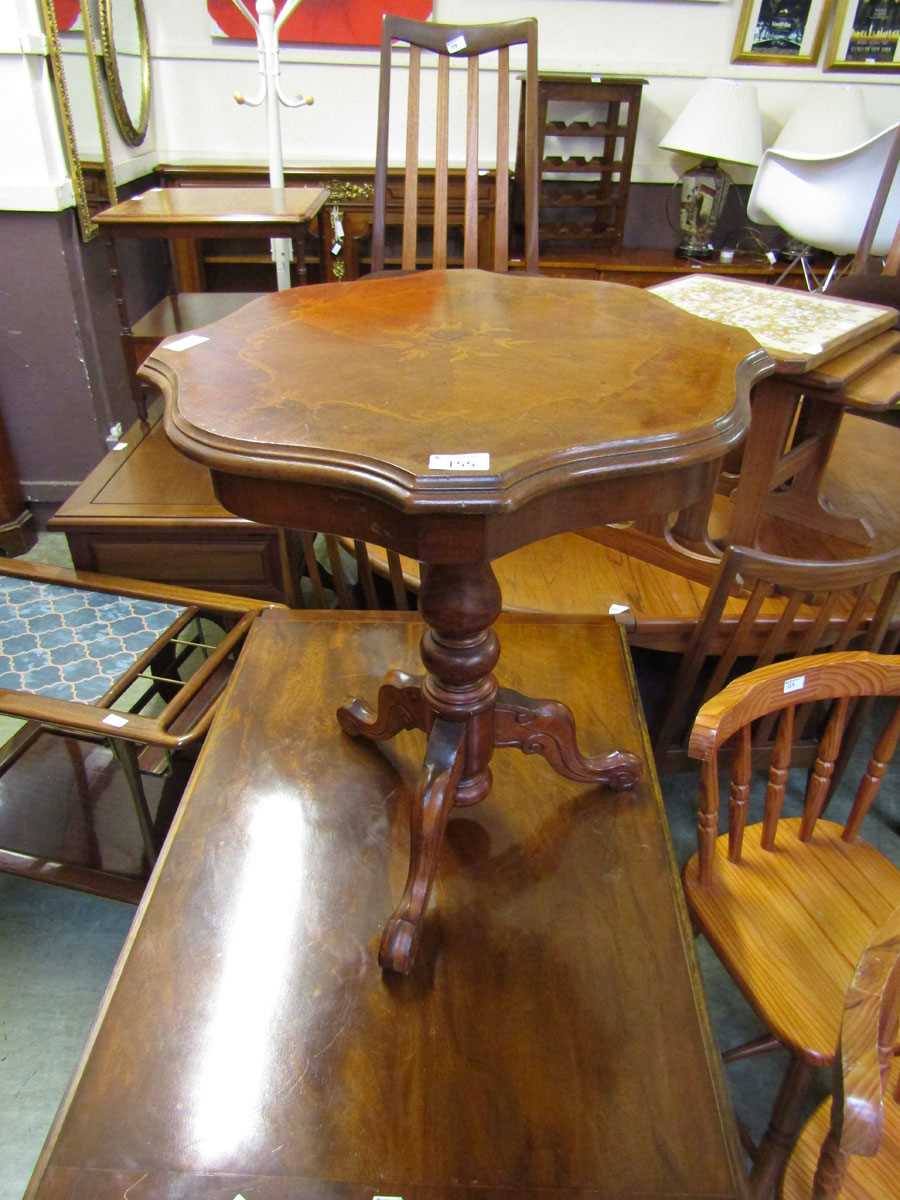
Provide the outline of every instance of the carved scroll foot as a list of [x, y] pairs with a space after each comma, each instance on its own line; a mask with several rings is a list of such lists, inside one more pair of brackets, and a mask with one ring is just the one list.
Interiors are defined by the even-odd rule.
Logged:
[[357, 737], [362, 736], [375, 741], [389, 740], [401, 731], [409, 729], [428, 730], [429, 712], [422, 695], [422, 676], [413, 676], [398, 670], [392, 670], [386, 674], [379, 690], [376, 713], [361, 699], [355, 699], [337, 709], [337, 718], [341, 728], [348, 736]]
[[558, 701], [533, 699], [510, 689], [502, 688], [498, 690], [495, 711], [495, 746], [520, 748], [525, 753], [540, 754], [559, 775], [581, 782], [604, 784], [617, 791], [632, 789], [640, 780], [642, 773], [641, 762], [634, 754], [617, 751], [606, 755], [587, 757], [578, 750], [574, 718], [567, 706]]
[[379, 951], [379, 962], [383, 969], [408, 974], [414, 964], [421, 931], [421, 922], [427, 906], [436, 873], [448, 815], [454, 803], [456, 785], [463, 767], [465, 734], [465, 723], [436, 718], [429, 735], [424, 763], [413, 802], [410, 821], [411, 855], [408, 875], [402, 899], [385, 927]]

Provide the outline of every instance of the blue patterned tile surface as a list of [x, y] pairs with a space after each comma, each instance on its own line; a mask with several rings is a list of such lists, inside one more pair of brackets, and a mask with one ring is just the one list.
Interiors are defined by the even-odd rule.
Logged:
[[66, 587], [0, 575], [0, 689], [22, 690], [53, 698], [94, 703], [185, 610], [182, 606]]

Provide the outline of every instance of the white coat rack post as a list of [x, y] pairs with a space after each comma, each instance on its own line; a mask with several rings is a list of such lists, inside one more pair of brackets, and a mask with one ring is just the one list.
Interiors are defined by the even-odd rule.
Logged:
[[[252, 26], [257, 38], [260, 84], [256, 94], [250, 98], [235, 92], [235, 102], [256, 107], [266, 102], [270, 186], [274, 189], [284, 189], [283, 153], [280, 123], [280, 104], [291, 109], [313, 104], [313, 97], [288, 97], [281, 88], [278, 41], [281, 27], [302, 0], [287, 0], [276, 20], [274, 0], [257, 0], [255, 18], [243, 0], [231, 0]], [[271, 239], [272, 258], [275, 263], [278, 290], [285, 290], [291, 286], [290, 273], [291, 242], [287, 239]]]

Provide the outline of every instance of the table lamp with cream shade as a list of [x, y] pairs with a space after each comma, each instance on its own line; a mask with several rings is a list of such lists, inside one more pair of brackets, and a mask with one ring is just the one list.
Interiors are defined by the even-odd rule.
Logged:
[[707, 78], [658, 144], [663, 148], [700, 156], [703, 161], [681, 176], [680, 225], [682, 239], [675, 252], [678, 257], [705, 259], [713, 253], [712, 238], [732, 180], [718, 165], [718, 160], [757, 166], [762, 155], [762, 131], [755, 86], [747, 82]]

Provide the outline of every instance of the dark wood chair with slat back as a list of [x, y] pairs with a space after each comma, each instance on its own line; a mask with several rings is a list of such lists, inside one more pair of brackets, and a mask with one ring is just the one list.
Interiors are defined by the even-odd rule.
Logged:
[[895, 910], [870, 941], [858, 963], [845, 1000], [839, 1044], [835, 1056], [833, 1098], [822, 1103], [803, 1128], [788, 1163], [781, 1190], [782, 1200], [837, 1200], [841, 1196], [858, 1200], [881, 1200], [900, 1191], [900, 1060], [892, 1052], [897, 1040], [900, 999], [900, 908]]
[[[509, 70], [509, 47], [523, 45], [527, 47], [524, 188], [524, 256], [528, 272], [538, 271], [537, 28], [536, 19], [486, 25], [457, 26], [419, 22], [386, 15], [383, 25], [381, 46], [372, 255], [372, 272], [384, 270], [392, 55], [394, 40], [409, 45], [406, 146], [401, 270], [415, 270], [418, 259], [420, 98], [423, 50], [437, 54], [437, 77], [432, 268], [443, 269], [448, 266], [448, 191], [451, 58], [467, 60], [465, 196], [463, 264], [465, 268], [490, 267], [496, 271], [507, 271], [509, 254], [510, 209], [509, 164], [510, 155]], [[479, 245], [478, 194], [479, 158], [479, 59], [494, 52], [498, 54], [495, 201], [491, 246]]]
[[[689, 753], [702, 762], [697, 853], [684, 866], [685, 896], [696, 928], [705, 936], [769, 1032], [765, 1036], [725, 1054], [726, 1062], [783, 1046], [791, 1053], [790, 1063], [764, 1139], [754, 1154], [750, 1191], [756, 1199], [770, 1196], [781, 1174], [799, 1124], [803, 1100], [816, 1068], [833, 1062], [847, 986], [858, 958], [874, 931], [900, 903], [900, 869], [857, 835], [900, 738], [900, 702], [894, 705], [861, 778], [845, 825], [823, 819], [821, 815], [852, 703], [866, 697], [900, 697], [900, 656], [845, 651], [769, 665], [736, 680], [701, 707], [691, 732]], [[784, 817], [792, 739], [803, 704], [827, 702], [831, 710], [807, 780], [801, 816]], [[775, 716], [778, 721], [760, 823], [747, 824], [751, 785], [752, 725]], [[718, 836], [720, 810], [719, 767], [724, 747], [733, 739], [738, 743], [731, 777], [727, 831]]]
[[[733, 546], [726, 551], [715, 582], [676, 673], [653, 720], [654, 751], [660, 771], [687, 768], [686, 739], [694, 713], [704, 701], [721, 690], [734, 673], [762, 667], [788, 655], [809, 655], [823, 649], [842, 651], [850, 647], [874, 651], [891, 650], [896, 643], [897, 591], [900, 580], [900, 549], [861, 559], [832, 562], [815, 562], [781, 558], [755, 549]], [[798, 717], [793, 764], [810, 761], [815, 741], [800, 738], [817, 711], [809, 707]], [[765, 601], [780, 595], [784, 598], [780, 614], [771, 613], [769, 631], [760, 644], [759, 629]], [[748, 596], [739, 617], [724, 620], [728, 598], [742, 589]], [[773, 722], [762, 722], [754, 738], [757, 755], [766, 753]], [[855, 718], [852, 731], [858, 730], [859, 718]], [[817, 736], [814, 720], [810, 737]]]
[[[526, 46], [524, 189], [524, 256], [528, 273], [536, 273], [538, 262], [537, 21], [531, 18], [513, 22], [472, 26], [453, 26], [414, 21], [388, 15], [384, 17], [381, 47], [374, 210], [371, 253], [373, 276], [386, 270], [387, 186], [393, 46], [395, 40], [409, 45], [405, 148], [405, 177], [400, 270], [413, 271], [419, 264], [419, 228], [424, 218], [433, 222], [431, 268], [448, 268], [448, 192], [451, 58], [467, 60], [466, 143], [463, 267], [508, 270], [510, 235], [510, 83], [509, 68], [510, 46]], [[409, 608], [420, 585], [419, 567], [405, 577], [399, 554], [380, 547], [327, 536], [317, 547], [312, 534], [302, 535], [302, 550], [312, 605], [320, 607], [328, 603], [322, 575], [323, 558], [339, 608]], [[478, 210], [480, 60], [493, 52], [498, 56], [495, 197], [492, 225], [480, 228]], [[435, 156], [433, 214], [420, 204], [420, 106], [423, 50], [437, 55]]]

